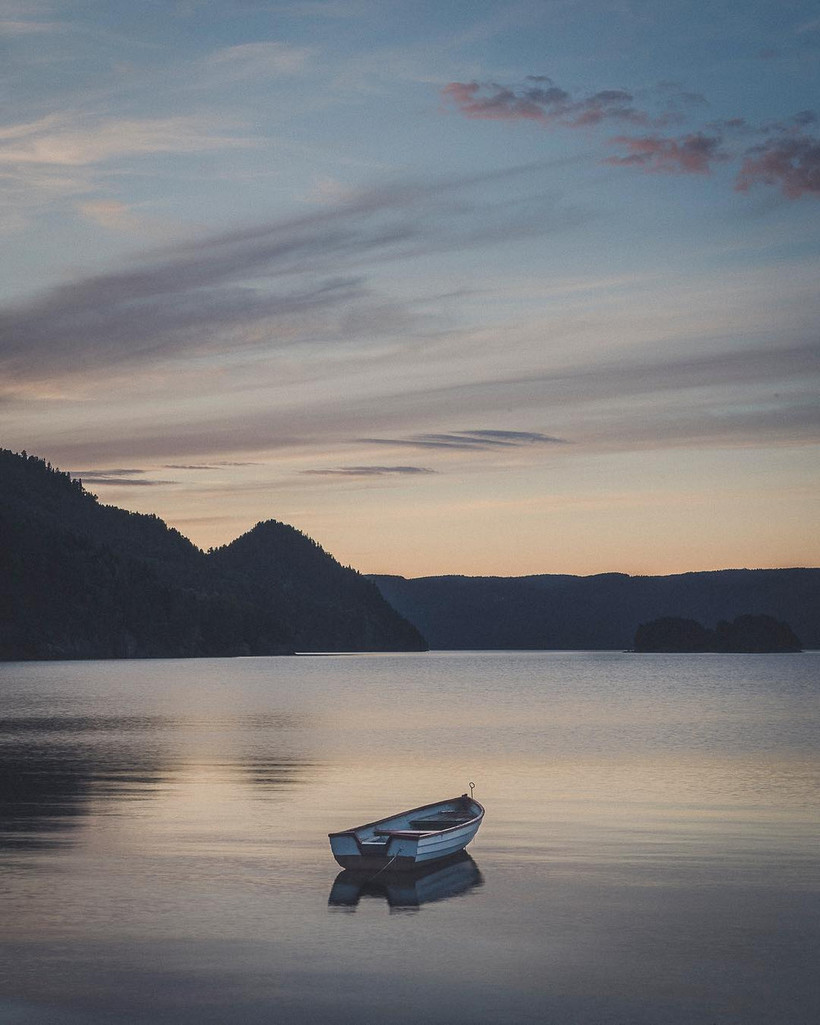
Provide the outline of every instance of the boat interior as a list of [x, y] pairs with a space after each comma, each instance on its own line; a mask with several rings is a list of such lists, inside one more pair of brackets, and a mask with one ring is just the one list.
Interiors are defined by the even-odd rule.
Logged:
[[474, 818], [476, 813], [471, 803], [459, 801], [417, 809], [413, 812], [386, 819], [367, 827], [359, 833], [362, 844], [374, 847], [382, 846], [388, 843], [390, 834], [398, 831], [423, 833], [441, 830], [464, 824]]

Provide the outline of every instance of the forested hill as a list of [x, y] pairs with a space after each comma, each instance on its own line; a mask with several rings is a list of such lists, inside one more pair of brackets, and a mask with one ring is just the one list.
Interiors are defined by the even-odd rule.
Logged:
[[373, 583], [352, 569], [342, 567], [316, 543], [292, 527], [269, 520], [226, 547], [206, 554], [156, 516], [137, 514], [99, 503], [81, 484], [38, 458], [0, 449], [0, 659], [218, 656], [240, 654], [273, 654], [291, 651], [420, 650], [427, 647], [419, 633], [387, 604]]
[[590, 576], [544, 575], [511, 578], [450, 576], [407, 579], [397, 576], [371, 576], [391, 605], [420, 629], [432, 649], [631, 649], [638, 625], [662, 617], [683, 617], [711, 625], [745, 615], [767, 615], [788, 623], [807, 648], [820, 648], [820, 569], [781, 569], [775, 570], [730, 570], [651, 577], [632, 577], [621, 573]]
[[259, 524], [227, 546], [214, 550], [207, 556], [211, 570], [228, 585], [230, 593], [262, 606], [285, 633], [288, 643], [300, 651], [426, 650], [427, 645], [419, 632], [390, 606], [372, 582], [355, 570], [342, 567], [313, 540], [290, 526], [271, 520]]

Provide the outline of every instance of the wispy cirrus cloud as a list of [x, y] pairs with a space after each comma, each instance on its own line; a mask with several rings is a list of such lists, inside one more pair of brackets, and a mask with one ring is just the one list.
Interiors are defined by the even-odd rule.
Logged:
[[546, 76], [529, 76], [523, 85], [508, 86], [490, 82], [452, 82], [443, 87], [442, 94], [466, 118], [508, 121], [531, 121], [550, 128], [592, 129], [615, 124], [631, 124], [648, 130], [639, 135], [620, 134], [607, 139], [607, 144], [627, 152], [600, 158], [602, 163], [613, 166], [630, 167], [649, 173], [711, 174], [717, 164], [733, 162], [741, 164], [734, 183], [737, 191], [747, 191], [755, 184], [778, 186], [788, 199], [820, 194], [820, 137], [814, 128], [819, 118], [814, 111], [804, 111], [794, 116], [756, 126], [739, 116], [705, 123], [687, 131], [669, 134], [663, 130], [683, 122], [707, 101], [698, 93], [685, 91], [664, 82], [639, 105], [634, 95], [624, 89], [609, 89], [575, 97]]
[[370, 444], [467, 451], [480, 451], [540, 444], [555, 445], [569, 444], [567, 440], [536, 432], [486, 429], [457, 431], [439, 434], [420, 434], [405, 438], [363, 438], [359, 440]]
[[360, 477], [409, 476], [424, 476], [436, 473], [432, 468], [402, 465], [396, 466], [362, 465], [364, 466], [347, 466], [323, 469], [308, 469], [300, 472], [304, 475], [330, 477]]
[[283, 4], [283, 10], [295, 16], [307, 18], [321, 18], [345, 20], [374, 17], [374, 9], [372, 4], [362, 0], [295, 0], [295, 2]]
[[[168, 234], [176, 219], [165, 216], [161, 224], [142, 217], [112, 217], [105, 207], [114, 198], [131, 207], [137, 191], [150, 195], [151, 187], [135, 190], [130, 185], [139, 178], [145, 187], [159, 176], [218, 179], [219, 174], [264, 173], [263, 153], [273, 144], [261, 108], [279, 88], [278, 82], [298, 75], [309, 66], [315, 50], [272, 39], [199, 50], [193, 55], [152, 46], [152, 60], [145, 62], [143, 49], [136, 41], [128, 59], [121, 56], [124, 40], [113, 32], [68, 15], [64, 23], [25, 16], [25, 4], [20, 18], [0, 20], [0, 38], [9, 41], [9, 60], [0, 63], [0, 77], [11, 100], [0, 114], [0, 235], [36, 227], [43, 216], [74, 216], [77, 212], [108, 228], [140, 235]], [[110, 68], [91, 92], [81, 86], [96, 66]], [[87, 198], [88, 208], [63, 202], [70, 194]], [[58, 96], [50, 91], [51, 79], [58, 79], [63, 89]], [[159, 201], [167, 211], [174, 201], [165, 195]], [[200, 165], [191, 159], [201, 155], [212, 158]]]
[[217, 50], [201, 63], [202, 84], [212, 84], [216, 78], [224, 83], [291, 75], [303, 70], [315, 53], [312, 48], [294, 46], [278, 41], [262, 41], [236, 45]]
[[169, 153], [190, 153], [255, 145], [252, 139], [219, 131], [209, 118], [195, 115], [164, 118], [134, 119], [65, 114], [51, 114], [33, 122], [9, 125], [0, 128], [0, 166], [21, 165], [81, 167], [106, 161], [115, 157]]
[[29, 35], [42, 35], [60, 31], [63, 27], [60, 23], [43, 21], [0, 19], [0, 37], [13, 37]]
[[[440, 456], [447, 466], [464, 461], [478, 465], [545, 461], [547, 455], [562, 459], [601, 451], [664, 450], [693, 444], [722, 447], [817, 444], [820, 432], [816, 387], [820, 368], [820, 345], [813, 337], [772, 344], [767, 322], [765, 334], [753, 344], [727, 342], [717, 349], [692, 349], [686, 334], [674, 347], [639, 347], [595, 361], [579, 358], [575, 363], [537, 372], [512, 372], [504, 380], [491, 373], [469, 382], [446, 376], [435, 386], [426, 381], [386, 382], [378, 393], [357, 394], [351, 378], [331, 395], [323, 390], [294, 404], [271, 401], [201, 407], [159, 409], [139, 418], [121, 417], [102, 432], [85, 423], [49, 444], [48, 452], [64, 466], [113, 466], [125, 458], [170, 468], [231, 465], [233, 453], [258, 454], [262, 462], [308, 469], [408, 465], [394, 453], [425, 452], [424, 467], [445, 471], [433, 457]], [[447, 429], [455, 410], [475, 423], [508, 424], [511, 408], [527, 425], [541, 422], [547, 409], [556, 433], [498, 428]], [[329, 453], [349, 450], [353, 443], [364, 446], [365, 457], [343, 462]], [[345, 475], [324, 475], [329, 483]], [[761, 300], [761, 313], [765, 320], [766, 299]], [[319, 473], [301, 479], [321, 481]]]
[[[411, 184], [374, 189], [299, 217], [265, 223], [202, 238], [149, 254], [134, 267], [81, 279], [24, 302], [0, 308], [0, 370], [7, 385], [65, 375], [112, 372], [123, 367], [155, 366], [159, 361], [209, 355], [229, 349], [234, 360], [244, 353], [263, 353], [342, 332], [362, 337], [361, 324], [367, 322], [369, 337], [394, 330], [397, 317], [396, 303], [383, 305], [372, 282], [373, 263], [420, 257], [457, 248], [481, 247], [513, 237], [519, 232], [545, 234], [563, 225], [565, 213], [539, 205], [540, 218], [524, 207], [510, 212], [506, 203], [467, 197], [481, 176], [420, 186]], [[320, 317], [346, 317], [353, 328], [334, 323], [332, 330], [316, 321]], [[410, 313], [402, 319], [402, 330], [409, 329]]]
[[105, 485], [126, 486], [149, 487], [176, 484], [177, 481], [153, 479], [144, 476], [145, 471], [137, 468], [111, 468], [96, 470], [84, 470], [72, 472], [71, 476], [76, 479], [80, 479], [84, 485]]
[[77, 210], [86, 217], [101, 227], [112, 230], [132, 232], [143, 231], [149, 223], [139, 217], [124, 203], [111, 199], [83, 200], [77, 203]]
[[206, 471], [217, 470], [229, 467], [239, 467], [256, 466], [261, 465], [257, 462], [244, 460], [243, 461], [225, 460], [220, 460], [212, 463], [178, 464], [167, 463], [162, 466], [165, 469], [188, 470], [193, 471]]

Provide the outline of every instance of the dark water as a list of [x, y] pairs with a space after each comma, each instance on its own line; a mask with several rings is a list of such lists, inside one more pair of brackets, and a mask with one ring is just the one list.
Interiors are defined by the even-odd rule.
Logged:
[[[548, 1023], [564, 1025], [800, 1025], [820, 1021], [820, 848], [817, 822], [820, 767], [820, 656], [639, 656], [616, 653], [450, 653], [429, 655], [0, 665], [0, 1022], [26, 1025], [245, 1023]], [[341, 873], [330, 856], [326, 832], [466, 790], [471, 779], [488, 815], [468, 857], [418, 880], [356, 879]]]

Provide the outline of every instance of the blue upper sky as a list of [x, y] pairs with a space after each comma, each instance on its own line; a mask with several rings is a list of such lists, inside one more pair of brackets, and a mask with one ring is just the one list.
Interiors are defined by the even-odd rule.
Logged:
[[0, 267], [0, 445], [39, 454], [79, 475], [105, 501], [160, 514], [203, 546], [224, 543], [265, 517], [289, 521], [362, 570], [401, 573], [668, 572], [729, 566], [818, 565], [818, 365], [820, 302], [820, 11], [809, 2], [417, 2], [224, 0], [129, 3], [89, 0], [0, 0]]

